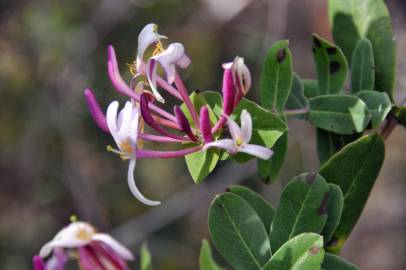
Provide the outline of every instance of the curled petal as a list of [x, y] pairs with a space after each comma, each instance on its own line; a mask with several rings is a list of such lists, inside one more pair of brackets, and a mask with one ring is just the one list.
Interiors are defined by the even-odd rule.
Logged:
[[233, 140], [229, 139], [219, 139], [221, 140], [217, 140], [204, 145], [203, 150], [208, 150], [206, 149], [214, 147], [216, 148], [220, 148], [225, 150], [233, 154], [234, 154], [237, 152], [237, 148]]
[[164, 103], [165, 103], [165, 101], [163, 97], [160, 94], [157, 89], [156, 81], [157, 79], [157, 62], [155, 59], [151, 58], [147, 63], [147, 75], [149, 84], [151, 89], [154, 94], [155, 97], [159, 102]]
[[99, 103], [98, 103], [94, 94], [91, 89], [86, 89], [84, 92], [85, 98], [91, 115], [96, 124], [105, 132], [109, 132], [109, 130], [107, 126], [106, 117], [104, 113], [101, 109]]
[[237, 78], [238, 83], [241, 91], [244, 96], [247, 94], [251, 86], [251, 76], [250, 72], [248, 68], [245, 64], [243, 58], [237, 56], [234, 61], [236, 67], [235, 67]]
[[156, 206], [161, 204], [161, 202], [157, 201], [153, 201], [148, 199], [144, 197], [144, 195], [140, 192], [135, 183], [134, 175], [134, 171], [136, 163], [136, 161], [135, 159], [131, 159], [129, 163], [128, 173], [128, 177], [127, 179], [130, 190], [135, 197], [141, 202], [146, 205], [151, 206]]
[[273, 151], [270, 149], [266, 147], [258, 145], [250, 144], [245, 144], [238, 149], [238, 152], [243, 152], [257, 157], [261, 159], [267, 160], [268, 159], [273, 155]]
[[122, 270], [128, 270], [128, 267], [125, 262], [124, 259], [117, 254], [112, 249], [102, 242], [98, 241], [93, 241], [90, 243], [90, 247], [92, 248], [99, 258], [102, 258], [103, 262], [105, 262], [110, 265], [113, 266], [113, 269]]
[[84, 246], [86, 247], [81, 247], [78, 249], [79, 253], [79, 263], [83, 270], [106, 269], [105, 268], [103, 264], [97, 256], [94, 251], [90, 246]]
[[224, 70], [223, 79], [222, 93], [223, 95], [223, 113], [227, 115], [231, 114], [234, 108], [234, 99], [235, 93], [234, 89], [233, 74], [231, 69], [226, 69]]
[[[51, 253], [53, 249], [58, 248], [75, 248], [83, 246], [89, 243], [92, 235], [95, 233], [94, 228], [88, 224], [84, 222], [75, 222], [70, 224], [66, 227], [61, 230], [54, 238], [54, 239], [49, 242], [42, 247], [39, 254], [43, 258], [47, 257]], [[85, 235], [87, 237], [81, 237]]]
[[149, 23], [142, 29], [138, 37], [138, 44], [137, 55], [138, 59], [143, 60], [143, 58], [144, 54], [148, 47], [155, 43], [159, 42], [160, 39], [165, 39], [168, 37], [159, 34], [158, 31], [158, 27], [157, 25], [153, 23]]
[[126, 260], [134, 260], [134, 256], [133, 255], [129, 250], [116, 240], [114, 238], [107, 234], [103, 233], [97, 233], [93, 235], [92, 240], [94, 241], [98, 241], [102, 242], [110, 248], [121, 257]]
[[206, 144], [212, 142], [213, 138], [212, 137], [210, 121], [209, 112], [207, 106], [203, 106], [200, 111], [200, 122], [199, 120], [200, 126], [200, 130], [202, 134], [203, 139]]
[[241, 121], [241, 125], [242, 137], [243, 143], [247, 143], [251, 140], [252, 132], [252, 120], [251, 116], [248, 112], [248, 111], [244, 109], [241, 113], [240, 117]]
[[193, 133], [190, 124], [187, 119], [185, 115], [181, 109], [177, 106], [175, 106], [174, 109], [174, 113], [177, 119], [177, 121], [182, 131], [187, 133], [188, 136], [191, 140], [196, 141], [197, 141], [197, 139], [195, 135]]

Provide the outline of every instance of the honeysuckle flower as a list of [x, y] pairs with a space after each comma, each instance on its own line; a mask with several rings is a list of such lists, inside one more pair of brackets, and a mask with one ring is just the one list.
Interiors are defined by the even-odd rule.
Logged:
[[[88, 223], [79, 221], [75, 221], [70, 224], [57, 233], [53, 239], [42, 247], [39, 253], [39, 257], [35, 256], [33, 260], [35, 270], [62, 270], [64, 265], [68, 258], [77, 259], [82, 270], [105, 270], [110, 269], [127, 270], [126, 261], [135, 259], [129, 250], [108, 234], [103, 233], [99, 233]], [[48, 257], [52, 254], [51, 258], [44, 263], [43, 259]]]
[[141, 202], [150, 206], [160, 205], [160, 201], [153, 201], [146, 198], [144, 196], [139, 190], [135, 184], [134, 173], [136, 162], [136, 155], [138, 134], [139, 122], [139, 108], [128, 101], [118, 115], [118, 109], [119, 105], [118, 101], [113, 101], [108, 107], [106, 115], [107, 126], [117, 145], [120, 150], [109, 149], [118, 154], [124, 159], [129, 159], [129, 165], [127, 179], [129, 187], [133, 195]]
[[158, 27], [155, 23], [151, 23], [144, 26], [144, 27], [139, 34], [138, 38], [137, 57], [137, 65], [138, 65], [142, 62], [144, 58], [144, 54], [148, 48], [151, 45], [159, 43], [161, 39], [167, 39], [167, 37], [158, 33]]
[[236, 88], [234, 100], [235, 104], [237, 104], [241, 98], [247, 94], [251, 86], [251, 76], [250, 72], [248, 68], [245, 64], [244, 62], [244, 58], [236, 56], [233, 62], [225, 63], [223, 64], [223, 68], [227, 70], [227, 69], [231, 69], [233, 73], [234, 83]]
[[185, 53], [183, 45], [179, 43], [171, 43], [167, 49], [160, 53], [150, 58], [147, 63], [146, 71], [149, 83], [152, 90], [157, 100], [163, 103], [166, 102], [157, 90], [157, 73], [158, 63], [162, 67], [166, 74], [166, 79], [169, 84], [171, 84], [174, 82], [176, 74], [176, 66], [183, 68], [187, 68], [191, 62], [189, 58]]
[[219, 148], [223, 149], [227, 151], [231, 154], [236, 154], [237, 152], [241, 152], [249, 154], [265, 160], [270, 158], [274, 152], [266, 147], [258, 145], [249, 144], [252, 134], [252, 119], [250, 114], [245, 110], [243, 110], [240, 115], [241, 123], [241, 127], [239, 127], [237, 123], [228, 116], [226, 116], [229, 129], [232, 139], [220, 139], [209, 143], [204, 145], [203, 149], [207, 149], [213, 147]]

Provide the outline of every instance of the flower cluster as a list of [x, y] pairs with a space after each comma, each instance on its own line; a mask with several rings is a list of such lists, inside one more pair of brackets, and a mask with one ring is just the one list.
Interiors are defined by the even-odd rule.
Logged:
[[[120, 74], [114, 48], [108, 46], [108, 74], [115, 89], [129, 99], [120, 111], [118, 101], [111, 102], [105, 115], [90, 88], [85, 90], [85, 96], [91, 114], [98, 126], [103, 130], [112, 135], [119, 149], [107, 148], [121, 156], [124, 160], [129, 160], [128, 183], [131, 191], [135, 197], [143, 203], [151, 206], [160, 204], [160, 202], [150, 200], [144, 197], [137, 187], [134, 181], [134, 169], [138, 158], [170, 158], [183, 156], [214, 147], [226, 150], [231, 154], [239, 152], [247, 153], [262, 159], [269, 159], [272, 154], [271, 150], [263, 146], [247, 144], [251, 140], [252, 127], [252, 120], [249, 112], [243, 110], [241, 114], [241, 129], [230, 117], [241, 98], [249, 91], [251, 84], [251, 75], [242, 57], [236, 57], [232, 62], [223, 64], [222, 113], [217, 122], [212, 123], [209, 116], [209, 108], [204, 106], [198, 111], [195, 107], [183, 82], [176, 68], [186, 69], [192, 62], [185, 52], [184, 46], [179, 43], [171, 43], [165, 48], [162, 41], [168, 37], [159, 34], [155, 24], [148, 24], [141, 31], [138, 38], [137, 59], [130, 65], [130, 70], [133, 75], [131, 82], [127, 84]], [[164, 143], [176, 143], [181, 146], [181, 150], [169, 151], [161, 151], [144, 149], [142, 141], [152, 141]], [[164, 110], [157, 102], [164, 104], [165, 100], [161, 93], [162, 89], [180, 101], [187, 110], [182, 110], [180, 106], [174, 106], [173, 113]], [[233, 139], [220, 139], [222, 132], [227, 125]], [[153, 134], [145, 132], [144, 125], [145, 123], [157, 133]]]
[[98, 233], [90, 224], [79, 221], [75, 221], [57, 233], [53, 240], [44, 245], [41, 249], [39, 255], [33, 257], [34, 270], [63, 270], [65, 265], [68, 260], [72, 259], [77, 261], [81, 269], [86, 270], [104, 270], [108, 269], [127, 270], [129, 269], [126, 262], [134, 259], [132, 253], [126, 248], [109, 235], [104, 233]]

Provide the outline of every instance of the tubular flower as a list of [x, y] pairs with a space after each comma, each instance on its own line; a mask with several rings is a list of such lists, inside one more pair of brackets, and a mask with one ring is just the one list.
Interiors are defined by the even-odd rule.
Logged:
[[157, 100], [164, 103], [164, 100], [157, 90], [157, 74], [158, 62], [164, 70], [166, 74], [167, 81], [170, 85], [175, 81], [176, 71], [176, 65], [182, 68], [187, 68], [191, 62], [188, 56], [185, 54], [183, 45], [179, 43], [170, 44], [166, 50], [150, 58], [147, 64], [146, 71], [150, 87], [154, 94]]
[[131, 102], [127, 101], [123, 109], [118, 113], [119, 102], [113, 101], [109, 106], [106, 114], [107, 126], [117, 145], [120, 150], [109, 149], [114, 152], [119, 154], [122, 159], [128, 159], [130, 160], [129, 164], [127, 181], [130, 189], [133, 194], [138, 200], [147, 205], [152, 206], [158, 205], [161, 203], [157, 201], [152, 201], [144, 197], [135, 184], [134, 173], [136, 162], [136, 154], [138, 134], [139, 124], [139, 108], [133, 105]]
[[241, 152], [249, 154], [265, 160], [271, 158], [273, 151], [263, 146], [251, 144], [248, 144], [251, 139], [252, 133], [252, 119], [250, 114], [246, 110], [242, 110], [240, 118], [241, 118], [241, 127], [239, 127], [237, 123], [229, 117], [227, 115], [227, 123], [232, 139], [220, 139], [209, 143], [204, 146], [203, 149], [207, 149], [213, 147], [219, 148], [223, 149], [227, 151], [231, 154], [236, 154], [237, 152]]
[[[66, 262], [70, 259], [77, 259], [82, 270], [106, 270], [110, 269], [127, 270], [128, 268], [126, 261], [133, 260], [134, 258], [131, 252], [108, 234], [103, 233], [99, 233], [89, 224], [81, 221], [77, 221], [70, 224], [57, 233], [53, 239], [42, 247], [38, 256], [33, 257], [34, 270], [63, 270]], [[44, 259], [50, 257], [51, 256], [45, 263]]]
[[233, 62], [225, 63], [223, 65], [224, 70], [231, 69], [232, 73], [233, 73], [234, 85], [236, 90], [235, 92], [234, 103], [235, 105], [240, 101], [241, 97], [245, 96], [248, 92], [251, 86], [251, 76], [250, 72], [248, 68], [245, 64], [244, 62], [244, 58], [237, 56], [236, 55]]

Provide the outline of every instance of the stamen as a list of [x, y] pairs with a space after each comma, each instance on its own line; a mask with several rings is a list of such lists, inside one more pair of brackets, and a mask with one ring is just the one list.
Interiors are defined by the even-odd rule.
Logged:
[[153, 50], [152, 56], [155, 56], [163, 52], [164, 50], [164, 48], [162, 42], [159, 40], [155, 45], [154, 52]]
[[110, 152], [120, 155], [120, 157], [124, 160], [131, 159], [131, 155], [130, 154], [123, 151], [118, 150], [113, 148], [111, 145], [108, 145], [106, 148], [108, 152]]
[[126, 64], [129, 69], [130, 72], [134, 77], [137, 73], [137, 63], [135, 59], [133, 62], [134, 63], [126, 63]]

